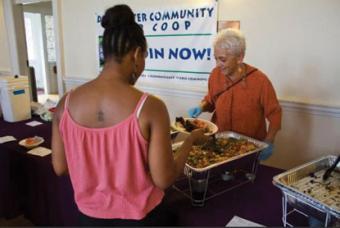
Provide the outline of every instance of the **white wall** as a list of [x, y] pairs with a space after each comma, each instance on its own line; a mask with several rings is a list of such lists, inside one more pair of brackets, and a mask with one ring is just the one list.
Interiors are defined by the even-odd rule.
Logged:
[[283, 116], [282, 129], [277, 136], [275, 144], [276, 149], [274, 155], [265, 164], [285, 168], [290, 168], [314, 159], [331, 154], [334, 155], [340, 154], [340, 109], [330, 109], [320, 108], [320, 106], [297, 106], [296, 104], [282, 103], [283, 107]]
[[340, 95], [338, 91], [340, 86], [340, 66], [339, 62], [340, 48], [338, 43], [340, 39], [340, 1], [336, 0], [242, 0], [220, 0], [219, 18], [223, 20], [241, 20], [241, 29], [246, 33], [248, 49], [245, 60], [260, 68], [270, 76], [280, 98], [286, 100], [340, 107]]
[[0, 51], [0, 75], [3, 74], [9, 74], [11, 70], [10, 59], [9, 51], [8, 46], [8, 40], [7, 33], [5, 25], [4, 12], [3, 4], [3, 0], [0, 0]]
[[[3, 10], [2, 12], [4, 16], [4, 20], [3, 21], [7, 30], [2, 35], [7, 37], [7, 46], [9, 54], [8, 58], [10, 65], [10, 73], [13, 74], [28, 75], [27, 58], [27, 50], [26, 46], [25, 37], [24, 21], [23, 16], [22, 5], [15, 5], [13, 0], [1, 0], [1, 5]], [[6, 54], [5, 59], [7, 60]]]

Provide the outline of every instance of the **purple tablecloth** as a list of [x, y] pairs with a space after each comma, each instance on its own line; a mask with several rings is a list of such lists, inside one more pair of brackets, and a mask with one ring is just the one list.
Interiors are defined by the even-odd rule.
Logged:
[[[27, 149], [18, 145], [19, 140], [37, 135], [45, 138], [44, 146], [50, 149], [51, 124], [34, 117], [34, 119], [45, 123], [36, 127], [25, 126], [26, 121], [15, 123], [6, 123], [0, 119], [0, 136], [11, 135], [17, 138], [17, 141], [0, 144], [0, 217], [10, 218], [22, 213], [36, 225], [77, 225], [78, 211], [74, 202], [72, 188], [68, 177], [58, 177], [54, 174], [51, 163], [51, 156], [42, 157], [26, 154]], [[170, 187], [166, 192], [165, 204], [171, 212], [177, 215], [179, 225], [186, 226], [225, 226], [234, 215], [268, 226], [282, 226], [281, 218], [282, 214], [281, 201], [281, 192], [271, 184], [273, 176], [279, 174], [282, 170], [264, 166], [260, 166], [254, 183], [249, 183], [207, 201], [203, 207], [192, 207], [189, 199], [179, 192]]]
[[[11, 218], [22, 213], [36, 225], [76, 225], [77, 215], [78, 212], [74, 203], [73, 196], [73, 191], [68, 177], [57, 177], [53, 171], [51, 163], [51, 155], [43, 157], [27, 154], [28, 149], [17, 145], [20, 140], [28, 137], [39, 136], [43, 137], [46, 141], [41, 145], [50, 149], [51, 139], [51, 123], [42, 121], [39, 117], [31, 120], [11, 123], [0, 121], [0, 136], [10, 135], [15, 137], [17, 141], [9, 142], [0, 145], [0, 178], [1, 183], [0, 190], [0, 217]], [[41, 121], [43, 124], [35, 127], [31, 127], [24, 124], [33, 120]]]

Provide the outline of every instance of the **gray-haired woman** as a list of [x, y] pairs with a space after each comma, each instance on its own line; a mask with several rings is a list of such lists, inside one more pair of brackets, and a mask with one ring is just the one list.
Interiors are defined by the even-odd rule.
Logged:
[[[268, 142], [270, 146], [260, 154], [260, 160], [268, 159], [272, 152], [273, 144], [276, 134], [281, 129], [281, 121], [282, 111], [273, 87], [267, 76], [257, 68], [243, 62], [246, 49], [246, 44], [244, 35], [238, 30], [234, 29], [224, 29], [218, 33], [214, 42], [214, 53], [216, 61], [216, 66], [212, 71], [209, 78], [208, 87], [208, 93], [197, 107], [189, 109], [188, 114], [192, 117], [197, 117], [203, 112], [213, 112], [212, 120], [218, 127], [220, 131], [233, 131], [260, 140]], [[268, 129], [266, 126], [266, 119], [269, 123]]]

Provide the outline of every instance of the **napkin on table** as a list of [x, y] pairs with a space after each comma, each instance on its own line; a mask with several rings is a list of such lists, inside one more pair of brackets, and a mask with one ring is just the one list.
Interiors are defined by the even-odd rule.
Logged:
[[2, 136], [4, 137], [0, 137], [0, 144], [12, 141], [15, 141], [17, 139], [15, 137], [11, 136]]
[[42, 122], [36, 121], [29, 121], [31, 122], [27, 122], [26, 125], [33, 127], [43, 124]]
[[51, 154], [51, 150], [47, 148], [43, 147], [37, 147], [35, 148], [30, 150], [26, 153], [30, 154], [43, 157], [48, 155]]
[[227, 227], [264, 227], [263, 225], [247, 220], [242, 218], [235, 215], [229, 222], [226, 226]]

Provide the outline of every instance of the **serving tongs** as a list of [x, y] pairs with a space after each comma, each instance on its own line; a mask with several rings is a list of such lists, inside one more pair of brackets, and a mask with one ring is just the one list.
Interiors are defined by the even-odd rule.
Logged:
[[339, 154], [337, 158], [330, 168], [327, 169], [322, 178], [324, 182], [325, 181], [329, 178], [329, 177], [333, 171], [334, 171], [337, 166], [338, 162], [339, 164], [340, 159], [340, 155]]
[[216, 153], [220, 154], [224, 152], [224, 149], [220, 147], [217, 143], [217, 139], [214, 133], [213, 135], [209, 136], [208, 140], [202, 145], [202, 149], [212, 150]]

